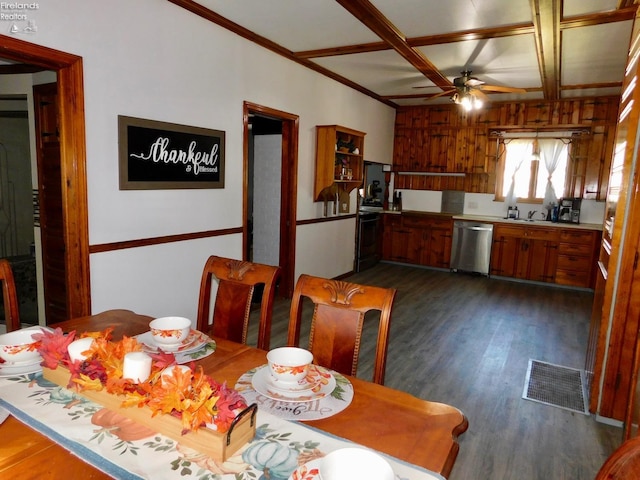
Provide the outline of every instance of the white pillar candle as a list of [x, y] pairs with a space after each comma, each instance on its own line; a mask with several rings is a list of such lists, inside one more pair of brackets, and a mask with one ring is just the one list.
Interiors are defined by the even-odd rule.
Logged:
[[143, 352], [132, 352], [126, 354], [124, 358], [123, 373], [123, 378], [130, 379], [136, 383], [144, 382], [149, 376], [151, 371], [152, 359], [150, 356]]
[[88, 337], [73, 341], [69, 344], [67, 349], [69, 356], [72, 361], [82, 361], [86, 359], [86, 355], [82, 353], [88, 350], [93, 342], [93, 338]]

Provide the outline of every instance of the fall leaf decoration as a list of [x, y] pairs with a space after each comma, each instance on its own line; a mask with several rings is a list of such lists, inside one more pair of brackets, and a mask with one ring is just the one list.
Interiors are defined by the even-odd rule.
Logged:
[[196, 371], [192, 365], [188, 370], [177, 367], [165, 371], [175, 363], [175, 354], [163, 352], [148, 355], [152, 357], [151, 374], [145, 382], [136, 383], [123, 377], [124, 358], [127, 353], [142, 351], [142, 345], [134, 338], [124, 336], [120, 341], [111, 341], [111, 330], [83, 333], [81, 337], [90, 337], [94, 339], [84, 361], [71, 361], [66, 348], [75, 339], [75, 331], [65, 335], [59, 328], [52, 332], [43, 332], [39, 351], [43, 358], [43, 365], [54, 370], [61, 364], [71, 372], [68, 388], [99, 391], [105, 389], [108, 393], [123, 396], [122, 407], [150, 407], [153, 416], [164, 414], [180, 416], [184, 433], [206, 426], [226, 433], [237, 414], [247, 406], [242, 396], [236, 391], [227, 387], [226, 383], [220, 384], [205, 374], [200, 366]]

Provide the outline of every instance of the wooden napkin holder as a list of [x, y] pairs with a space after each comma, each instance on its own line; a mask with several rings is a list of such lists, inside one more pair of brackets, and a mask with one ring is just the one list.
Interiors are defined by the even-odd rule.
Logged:
[[[101, 391], [84, 390], [80, 391], [72, 390], [77, 394], [106, 408], [129, 418], [146, 427], [164, 435], [183, 445], [198, 451], [218, 461], [224, 462], [248, 442], [254, 438], [256, 430], [256, 419], [257, 405], [253, 404], [238, 414], [227, 432], [222, 433], [206, 428], [202, 428], [184, 433], [181, 419], [170, 415], [159, 414], [152, 418], [152, 410], [147, 407], [121, 407], [122, 400], [120, 396]], [[56, 370], [43, 367], [43, 378], [66, 389], [71, 375], [68, 369], [59, 366]]]

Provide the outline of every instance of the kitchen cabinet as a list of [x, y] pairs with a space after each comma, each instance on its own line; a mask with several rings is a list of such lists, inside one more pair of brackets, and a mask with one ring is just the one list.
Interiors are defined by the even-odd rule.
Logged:
[[590, 287], [593, 283], [596, 264], [595, 257], [600, 236], [598, 231], [568, 230], [561, 230], [560, 237], [560, 241], [558, 249], [558, 262], [556, 274], [556, 283], [566, 285], [581, 287]]
[[587, 288], [594, 288], [597, 247], [600, 236], [600, 231], [575, 228], [563, 228], [559, 226], [546, 226], [516, 225], [497, 223], [494, 227], [491, 267], [491, 274], [495, 275], [542, 282], [550, 282], [562, 285]]
[[462, 190], [475, 193], [495, 194], [496, 161], [500, 147], [494, 132], [512, 129], [534, 132], [541, 129], [566, 130], [588, 130], [589, 134], [573, 139], [567, 187], [564, 195], [601, 201], [606, 198], [609, 168], [615, 142], [616, 121], [618, 116], [619, 96], [548, 101], [535, 100], [514, 102], [502, 102], [466, 113], [456, 105], [402, 106], [396, 110], [394, 137], [393, 171], [424, 173], [465, 173], [465, 177], [441, 176], [398, 175], [394, 180], [394, 187], [400, 189], [429, 190]]
[[315, 174], [314, 197], [316, 201], [322, 201], [333, 200], [339, 189], [347, 193], [362, 185], [364, 169], [364, 141], [365, 133], [345, 127], [334, 125], [316, 126], [316, 169]]
[[494, 228], [491, 267], [491, 274], [541, 282], [554, 282], [557, 262], [557, 255], [560, 232], [555, 228], [534, 227], [526, 226], [496, 224]]
[[420, 250], [422, 242], [422, 230], [418, 228], [414, 228], [403, 224], [401, 216], [396, 214], [385, 214], [383, 241], [383, 258], [388, 260], [406, 263], [420, 264]]
[[383, 258], [387, 260], [441, 268], [449, 268], [451, 249], [452, 227], [452, 220], [450, 216], [421, 214], [404, 214], [386, 214], [384, 223]]

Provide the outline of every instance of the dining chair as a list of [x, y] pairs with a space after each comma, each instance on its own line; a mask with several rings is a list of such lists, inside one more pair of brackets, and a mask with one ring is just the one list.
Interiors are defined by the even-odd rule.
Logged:
[[[269, 350], [273, 304], [277, 282], [281, 273], [280, 267], [210, 255], [203, 270], [200, 288], [197, 318], [198, 331], [246, 344], [252, 303], [257, 286], [264, 285], [260, 307], [257, 347], [264, 350]], [[218, 283], [213, 312], [212, 324], [209, 323], [212, 288], [214, 282]]]
[[2, 287], [4, 307], [4, 313], [6, 328], [7, 332], [20, 329], [19, 310], [13, 272], [10, 263], [5, 259], [0, 259], [0, 280], [2, 283]]
[[634, 437], [627, 440], [612, 453], [602, 466], [596, 475], [595, 480], [635, 480], [640, 478], [640, 437]]
[[298, 279], [292, 298], [287, 343], [291, 346], [299, 346], [304, 299], [309, 299], [314, 304], [310, 328], [308, 349], [314, 354], [314, 363], [348, 375], [356, 375], [360, 351], [361, 340], [366, 312], [373, 311], [380, 312], [373, 373], [373, 382], [380, 384], [384, 383], [391, 314], [396, 289], [362, 285], [344, 281], [328, 279], [303, 274]]

